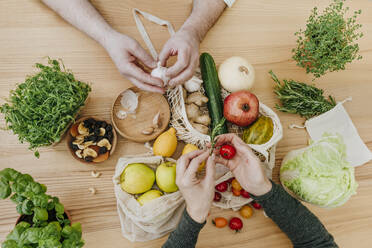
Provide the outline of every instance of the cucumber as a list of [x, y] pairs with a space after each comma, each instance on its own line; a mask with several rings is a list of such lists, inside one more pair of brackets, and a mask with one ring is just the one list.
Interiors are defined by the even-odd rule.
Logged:
[[[204, 85], [205, 92], [209, 100], [207, 104], [210, 116], [212, 121], [211, 126], [212, 131], [217, 125], [223, 117], [223, 103], [221, 93], [220, 82], [218, 76], [217, 70], [213, 58], [210, 54], [206, 53], [202, 53], [200, 57], [200, 64], [201, 74]], [[218, 135], [229, 132], [225, 123], [222, 128], [220, 128], [216, 135]]]

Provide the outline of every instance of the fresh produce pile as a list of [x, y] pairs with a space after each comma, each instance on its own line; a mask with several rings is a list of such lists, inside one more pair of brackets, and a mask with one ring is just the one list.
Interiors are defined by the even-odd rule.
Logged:
[[[28, 142], [30, 150], [43, 146], [47, 146], [60, 141], [61, 137], [71, 123], [75, 120], [76, 116], [81, 108], [85, 103], [91, 88], [88, 84], [82, 82], [75, 79], [74, 75], [63, 67], [61, 68], [60, 61], [49, 59], [48, 65], [44, 65], [37, 63], [36, 66], [40, 71], [34, 75], [27, 77], [24, 83], [19, 84], [15, 90], [11, 91], [8, 103], [3, 104], [0, 108], [5, 117], [8, 128], [14, 132], [18, 136], [20, 143]], [[35, 156], [39, 157], [38, 151], [36, 151]]]
[[70, 134], [72, 137], [70, 144], [69, 144], [74, 152], [76, 157], [83, 160], [87, 162], [102, 162], [108, 159], [111, 149], [112, 149], [113, 135], [112, 125], [104, 121], [98, 121], [92, 118], [85, 119], [87, 120], [76, 123], [72, 126], [70, 130]]
[[163, 195], [163, 193], [172, 193], [178, 191], [178, 188], [176, 184], [176, 163], [172, 162], [165, 162], [159, 165], [158, 165], [155, 172], [151, 167], [145, 164], [141, 163], [135, 163], [127, 165], [122, 173], [120, 177], [120, 182], [122, 190], [126, 192], [135, 196], [140, 205], [143, 205]]
[[346, 147], [342, 139], [339, 135], [335, 135], [325, 134], [322, 139], [315, 142], [308, 147], [297, 150], [294, 150], [287, 154], [282, 163], [280, 171], [281, 180], [284, 186], [301, 199], [314, 204], [324, 207], [335, 207], [344, 204], [355, 192], [358, 185], [355, 180], [354, 173], [354, 167], [351, 167], [346, 159]]
[[80, 223], [71, 223], [65, 212], [64, 206], [60, 203], [58, 198], [46, 194], [47, 189], [45, 185], [35, 182], [31, 176], [27, 174], [22, 174], [9, 167], [0, 171], [0, 198], [5, 199], [9, 197], [13, 202], [17, 204], [16, 210], [21, 216], [12, 232], [10, 232], [2, 246], [4, 248], [28, 247], [29, 248], [35, 247], [44, 248], [59, 247], [78, 248], [83, 247], [84, 243], [82, 239], [82, 231]]
[[306, 29], [294, 33], [298, 37], [297, 46], [293, 51], [293, 59], [297, 61], [297, 65], [305, 68], [307, 73], [312, 73], [317, 78], [328, 72], [344, 70], [347, 63], [351, 63], [355, 59], [360, 60], [362, 56], [358, 55], [359, 49], [359, 45], [354, 42], [363, 37], [363, 33], [357, 31], [363, 25], [356, 23], [357, 17], [361, 14], [361, 10], [355, 11], [351, 17], [346, 18], [345, 16], [349, 9], [348, 7], [344, 7], [345, 0], [335, 0], [319, 15], [317, 6], [314, 8], [307, 22]]

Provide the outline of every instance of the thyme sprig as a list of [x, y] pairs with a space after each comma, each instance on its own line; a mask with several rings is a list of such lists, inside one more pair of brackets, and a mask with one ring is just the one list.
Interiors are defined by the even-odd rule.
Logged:
[[344, 70], [347, 63], [351, 63], [355, 59], [359, 60], [363, 58], [358, 54], [359, 50], [359, 45], [354, 42], [363, 37], [363, 33], [357, 31], [363, 26], [356, 23], [358, 17], [361, 13], [361, 10], [355, 11], [351, 17], [346, 17], [346, 13], [349, 11], [349, 7], [344, 7], [345, 0], [334, 0], [320, 15], [317, 6], [313, 9], [307, 23], [305, 30], [301, 30], [295, 33], [297, 37], [297, 47], [292, 50], [293, 54], [293, 58], [297, 63], [298, 66], [305, 68], [307, 73], [312, 73], [316, 79], [328, 72]]
[[270, 70], [270, 74], [272, 78], [276, 83], [274, 88], [274, 92], [278, 98], [281, 102], [281, 106], [277, 104], [276, 107], [279, 111], [290, 113], [297, 114], [308, 119], [328, 111], [332, 109], [336, 104], [334, 97], [330, 96], [326, 99], [323, 95], [323, 90], [311, 85], [306, 84], [301, 82], [297, 82], [293, 80], [283, 80], [282, 84], [275, 74]]

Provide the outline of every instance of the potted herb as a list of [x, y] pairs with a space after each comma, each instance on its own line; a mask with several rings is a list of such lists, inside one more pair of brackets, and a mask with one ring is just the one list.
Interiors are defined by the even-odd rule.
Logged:
[[17, 204], [16, 210], [21, 215], [16, 224], [13, 230], [9, 233], [1, 247], [4, 248], [31, 248], [35, 247], [42, 248], [81, 248], [84, 244], [82, 237], [82, 232], [80, 223], [71, 224], [65, 211], [64, 206], [60, 203], [58, 198], [46, 194], [47, 189], [45, 185], [35, 182], [30, 175], [20, 173], [14, 169], [6, 168], [0, 172], [0, 198], [3, 199], [10, 197], [11, 200]]
[[293, 51], [293, 58], [299, 66], [305, 68], [307, 73], [312, 73], [316, 79], [328, 72], [344, 70], [347, 63], [351, 63], [355, 59], [359, 60], [363, 57], [358, 55], [359, 49], [359, 45], [354, 42], [364, 35], [358, 31], [362, 25], [356, 23], [357, 17], [361, 14], [361, 10], [355, 11], [351, 17], [345, 17], [350, 7], [344, 7], [345, 0], [334, 0], [320, 15], [316, 6], [307, 21], [306, 29], [296, 32], [297, 40], [297, 46]]

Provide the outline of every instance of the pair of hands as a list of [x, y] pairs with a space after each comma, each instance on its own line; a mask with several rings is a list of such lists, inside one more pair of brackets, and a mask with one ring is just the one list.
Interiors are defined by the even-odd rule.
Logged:
[[[118, 69], [120, 73], [133, 83], [137, 87], [144, 90], [153, 92], [164, 93], [165, 91], [165, 87], [162, 80], [156, 77], [151, 76], [148, 69], [152, 70], [157, 66], [157, 62], [146, 52], [136, 40], [126, 35], [114, 31], [107, 40], [105, 47]], [[199, 44], [200, 42], [196, 35], [190, 31], [181, 29], [167, 41], [159, 55], [159, 61], [163, 67], [165, 66], [168, 59], [172, 56], [177, 56], [177, 62], [172, 66], [168, 68], [166, 74], [172, 79], [167, 83], [171, 87], [181, 84], [191, 78], [198, 64], [199, 50]]]
[[[215, 164], [219, 163], [228, 167], [245, 190], [256, 196], [262, 195], [270, 191], [273, 186], [265, 174], [261, 165], [260, 161], [247, 144], [234, 134], [224, 134], [217, 137], [216, 147], [219, 147], [227, 143], [233, 145], [236, 150], [236, 154], [231, 160], [227, 160], [219, 156], [219, 148], [214, 150], [212, 156], [210, 156], [210, 151], [196, 151], [183, 155], [177, 162], [177, 175], [176, 182], [186, 202], [187, 211], [191, 218], [197, 222], [202, 223], [206, 220], [213, 200], [215, 182], [214, 178], [215, 174]], [[206, 176], [202, 179], [198, 179], [196, 176], [199, 164], [207, 159], [206, 166]]]

